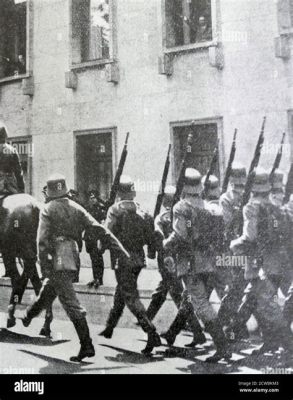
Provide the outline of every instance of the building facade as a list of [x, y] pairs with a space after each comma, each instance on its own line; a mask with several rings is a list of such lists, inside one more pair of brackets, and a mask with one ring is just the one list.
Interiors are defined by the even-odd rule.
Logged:
[[172, 143], [172, 166], [168, 180], [174, 183], [187, 135], [190, 131], [194, 134], [193, 165], [205, 174], [215, 147], [219, 148], [218, 176], [222, 179], [229, 154], [234, 128], [238, 129], [236, 160], [249, 166], [263, 119], [267, 117], [264, 149], [260, 163], [265, 167], [272, 165], [283, 131], [287, 131], [286, 144], [281, 166], [287, 173], [292, 157], [290, 146], [293, 136], [293, 0], [31, 0], [0, 0], [0, 119], [4, 121], [9, 129], [11, 141], [19, 150], [25, 171], [27, 191], [39, 198], [47, 176], [56, 171], [66, 174], [70, 187], [79, 190], [84, 198], [89, 190], [96, 190], [106, 198], [123, 145], [126, 133], [130, 132], [128, 156], [124, 172], [134, 177], [140, 202], [151, 210], [154, 205], [168, 144]]

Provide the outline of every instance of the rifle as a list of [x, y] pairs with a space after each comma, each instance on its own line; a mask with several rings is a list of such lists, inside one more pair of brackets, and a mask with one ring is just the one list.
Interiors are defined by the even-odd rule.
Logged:
[[285, 194], [283, 202], [283, 204], [285, 204], [289, 201], [290, 197], [293, 192], [293, 163], [291, 163], [291, 166], [288, 175], [287, 182], [285, 188]]
[[184, 156], [182, 160], [179, 174], [176, 186], [176, 190], [173, 199], [171, 210], [171, 221], [173, 217], [173, 208], [180, 198], [181, 193], [183, 188], [184, 182], [185, 171], [187, 167], [188, 157], [190, 156], [192, 149], [193, 139], [193, 135], [189, 133], [187, 140], [186, 148]]
[[213, 155], [208, 172], [207, 172], [204, 183], [204, 189], [202, 195], [203, 198], [205, 198], [207, 194], [208, 190], [208, 184], [210, 176], [215, 173], [216, 168], [218, 160], [218, 145], [214, 150]]
[[154, 213], [154, 220], [156, 217], [160, 212], [161, 207], [164, 195], [164, 191], [166, 186], [166, 183], [170, 165], [170, 158], [171, 144], [169, 144], [167, 155], [164, 168], [161, 182], [159, 192], [157, 196], [157, 198]]
[[126, 137], [123, 149], [120, 158], [117, 170], [111, 187], [109, 198], [106, 205], [106, 211], [114, 204], [118, 189], [121, 176], [123, 171], [127, 156], [128, 153], [127, 148], [129, 135], [129, 131], [126, 135]]
[[[264, 140], [264, 131], [266, 120], [266, 116], [265, 118], [264, 116], [262, 125], [261, 130], [256, 147], [252, 161], [249, 170], [247, 180], [246, 182], [244, 191], [241, 204], [241, 210], [243, 210], [244, 206], [248, 203], [254, 181], [255, 174], [255, 170], [257, 167], [259, 163], [261, 152], [263, 146]], [[242, 233], [243, 221], [243, 216], [241, 213], [242, 220], [240, 222], [239, 227], [239, 231], [240, 235]]]
[[229, 159], [225, 173], [224, 179], [223, 182], [221, 194], [225, 193], [227, 190], [230, 178], [231, 173], [236, 151], [236, 145], [237, 129], [235, 129], [232, 143], [230, 153]]
[[270, 180], [271, 184], [273, 180], [273, 176], [275, 172], [279, 167], [282, 156], [283, 144], [284, 144], [285, 136], [286, 135], [284, 131], [282, 138], [279, 149], [278, 150], [274, 163], [270, 174]]

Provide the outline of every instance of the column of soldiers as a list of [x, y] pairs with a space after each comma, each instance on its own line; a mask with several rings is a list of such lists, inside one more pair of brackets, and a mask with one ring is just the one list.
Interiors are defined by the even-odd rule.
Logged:
[[[231, 168], [230, 183], [227, 191], [220, 196], [219, 180], [209, 172], [204, 178], [197, 169], [186, 167], [182, 173], [182, 186], [179, 199], [176, 199], [177, 189], [171, 186], [164, 187], [162, 202], [163, 208], [154, 219], [135, 200], [136, 194], [133, 179], [120, 173], [115, 194], [116, 201], [108, 207], [105, 225], [101, 224], [81, 206], [70, 198], [65, 178], [58, 174], [48, 178], [46, 203], [40, 214], [37, 240], [39, 261], [44, 280], [37, 297], [22, 317], [23, 325], [27, 327], [42, 310], [51, 306], [57, 296], [74, 325], [81, 344], [79, 354], [70, 359], [78, 362], [87, 357], [93, 357], [95, 353], [85, 315], [85, 310], [79, 303], [72, 284], [79, 266], [79, 244], [85, 231], [90, 230], [93, 242], [98, 243], [99, 255], [109, 248], [117, 282], [113, 306], [108, 317], [105, 329], [99, 334], [110, 340], [126, 305], [133, 314], [148, 338], [143, 354], [149, 355], [157, 347], [161, 345], [161, 339], [152, 321], [170, 293], [178, 311], [168, 330], [160, 335], [169, 346], [173, 345], [180, 331], [187, 328], [193, 333], [193, 340], [186, 346], [195, 347], [206, 342], [205, 332], [210, 335], [217, 351], [205, 361], [214, 362], [231, 359], [232, 353], [229, 341], [248, 338], [247, 322], [252, 315], [256, 318], [262, 337], [263, 345], [253, 353], [258, 354], [278, 350], [280, 346], [291, 356], [293, 341], [291, 329], [293, 301], [292, 235], [293, 231], [293, 197], [284, 205], [283, 173], [276, 168], [273, 175], [260, 168], [256, 168], [250, 197], [243, 209], [241, 201], [247, 180], [246, 168], [235, 163]], [[157, 258], [161, 280], [154, 293], [147, 310], [140, 300], [137, 283], [140, 272], [146, 265], [145, 245], [148, 247], [148, 255]], [[221, 301], [218, 313], [211, 302], [211, 295], [214, 290]], [[283, 311], [277, 300], [279, 289], [286, 297]], [[240, 259], [243, 263], [235, 265], [219, 263], [219, 260]]]

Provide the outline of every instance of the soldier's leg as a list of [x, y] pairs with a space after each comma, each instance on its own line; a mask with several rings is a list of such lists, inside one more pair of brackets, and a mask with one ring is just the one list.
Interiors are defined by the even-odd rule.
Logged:
[[178, 334], [185, 328], [187, 321], [193, 332], [193, 339], [191, 343], [186, 345], [189, 347], [193, 347], [206, 341], [205, 337], [202, 331], [202, 329], [198, 321], [193, 305], [191, 301], [190, 291], [192, 288], [191, 282], [192, 278], [190, 275], [185, 275], [183, 278], [185, 288], [182, 293], [181, 302], [176, 316], [168, 330], [161, 335], [164, 339], [165, 338], [169, 346], [172, 346], [174, 343]]
[[84, 358], [89, 357], [93, 357], [95, 354], [95, 352], [90, 335], [89, 329], [86, 318], [86, 311], [81, 305], [77, 297], [73, 286], [74, 274], [67, 272], [60, 272], [55, 275], [53, 279], [54, 288], [61, 303], [68, 316], [72, 322], [75, 328], [80, 341], [81, 346], [78, 355], [70, 358], [71, 361], [80, 361]]
[[206, 284], [207, 274], [202, 275], [198, 274], [193, 276], [189, 283], [189, 292], [190, 292], [193, 305], [195, 311], [198, 316], [203, 322], [207, 331], [211, 336], [214, 342], [216, 349], [216, 353], [211, 357], [207, 358], [206, 362], [216, 362], [223, 358], [227, 359], [231, 357], [231, 353], [228, 349], [228, 344], [225, 335], [221, 326], [218, 319], [216, 312], [209, 301], [209, 296], [208, 292], [206, 288]]
[[47, 278], [43, 282], [41, 289], [38, 295], [31, 305], [27, 307], [23, 320], [24, 325], [27, 326], [30, 324], [31, 320], [37, 316], [45, 309], [50, 307], [57, 296], [57, 294], [54, 286], [54, 282]]
[[92, 249], [89, 254], [91, 259], [93, 275], [94, 281], [100, 283], [98, 284], [103, 285], [104, 264], [104, 262], [103, 257], [101, 253], [98, 249]]
[[120, 267], [124, 272], [122, 276], [121, 283], [121, 289], [125, 303], [129, 309], [137, 319], [139, 323], [142, 328], [148, 335], [148, 340], [145, 349], [142, 350], [142, 353], [146, 354], [150, 354], [154, 347], [157, 347], [161, 345], [160, 338], [156, 331], [155, 327], [149, 319], [146, 312], [145, 308], [139, 299], [139, 295], [137, 285], [137, 281], [141, 268], [139, 267], [135, 268], [131, 266], [125, 265]]
[[[116, 327], [121, 316], [122, 316], [125, 305], [125, 303], [123, 295], [121, 289], [120, 283], [117, 281], [117, 285], [115, 291], [113, 305], [111, 309], [106, 323], [106, 328], [99, 334], [104, 337], [108, 339], [112, 338], [114, 328]], [[117, 274], [116, 272], [116, 276], [117, 278]]]
[[[233, 340], [243, 337], [242, 327], [245, 327], [252, 314], [256, 313], [257, 307], [257, 302], [256, 283], [254, 279], [247, 287], [245, 291], [245, 294], [235, 316], [234, 315], [234, 320], [231, 327], [232, 329], [230, 332], [230, 339]], [[246, 328], [245, 331], [246, 334]]]
[[255, 315], [259, 323], [262, 333], [264, 344], [260, 351], [263, 352], [268, 350], [276, 350], [279, 346], [283, 346], [287, 350], [292, 351], [292, 343], [293, 345], [292, 335], [284, 318], [276, 297], [275, 287], [268, 278], [261, 280], [259, 279], [257, 283], [256, 294], [257, 292], [257, 309]]
[[166, 299], [168, 291], [168, 287], [166, 282], [162, 276], [162, 279], [155, 290], [152, 294], [151, 301], [147, 309], [147, 314], [148, 318], [152, 321], [164, 303]]
[[171, 296], [177, 307], [180, 305], [181, 297], [181, 293], [179, 294], [179, 298], [177, 297], [176, 288], [172, 289], [171, 275], [164, 266], [163, 257], [161, 253], [159, 253], [157, 258], [158, 268], [162, 279], [160, 281], [155, 291], [153, 292], [150, 304], [149, 305], [147, 311], [148, 318], [152, 321], [166, 300], [168, 292], [169, 290]]
[[[237, 311], [241, 303], [242, 299], [244, 295], [244, 291], [247, 285], [247, 282], [244, 277], [244, 270], [239, 268], [239, 269], [234, 268], [232, 272], [232, 276], [233, 276], [231, 284], [229, 286], [227, 294], [223, 297], [218, 313], [218, 317], [220, 322], [222, 326], [229, 326], [234, 319], [237, 313]], [[245, 328], [246, 327], [242, 327], [244, 332]], [[241, 330], [239, 327], [239, 331]]]

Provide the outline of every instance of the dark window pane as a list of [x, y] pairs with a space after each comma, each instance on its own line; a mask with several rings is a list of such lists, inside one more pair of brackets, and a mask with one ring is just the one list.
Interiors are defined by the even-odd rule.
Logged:
[[203, 42], [212, 40], [211, 8], [211, 4], [210, 0], [166, 0], [166, 23], [167, 47], [171, 47], [192, 44], [192, 43]]
[[27, 5], [26, 1], [18, 0], [1, 0], [0, 5], [0, 78], [26, 73], [26, 32], [27, 28], [26, 23]]
[[109, 9], [109, 0], [73, 0], [72, 15], [73, 29], [72, 27], [73, 63], [77, 63], [101, 59], [106, 59], [110, 57], [109, 44], [110, 40]]
[[[175, 170], [179, 173], [181, 161], [185, 152], [187, 139], [188, 134], [193, 133], [193, 138], [192, 155], [190, 158], [188, 167], [196, 168], [203, 175], [207, 173], [213, 156], [214, 149], [218, 145], [217, 124], [215, 123], [210, 123], [208, 124], [185, 126], [178, 126], [173, 129], [174, 134], [175, 156]], [[219, 164], [217, 167], [216, 175], [219, 176]]]

